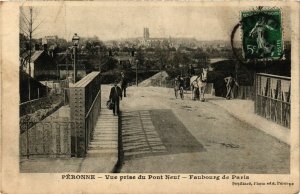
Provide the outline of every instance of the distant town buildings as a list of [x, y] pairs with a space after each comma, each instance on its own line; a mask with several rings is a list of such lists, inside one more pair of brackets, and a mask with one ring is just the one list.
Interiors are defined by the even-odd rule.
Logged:
[[[100, 46], [90, 44], [88, 48], [86, 41], [90, 39], [83, 40], [78, 51], [79, 59], [77, 65], [77, 71], [78, 77], [84, 77], [86, 73], [92, 69], [99, 69], [101, 65], [109, 63], [112, 66], [125, 69], [134, 68], [139, 64], [139, 68], [155, 69], [159, 69], [163, 60], [163, 66], [167, 68], [173, 68], [178, 66], [179, 61], [174, 61], [174, 58], [182, 60], [184, 56], [188, 62], [180, 62], [184, 64], [191, 64], [195, 67], [200, 66], [206, 66], [217, 61], [222, 60], [222, 58], [231, 58], [231, 46], [229, 41], [203, 41], [190, 37], [155, 37], [151, 36], [149, 27], [144, 27], [140, 37], [129, 38], [116, 40], [105, 41], [103, 44], [104, 49], [100, 52]], [[73, 75], [73, 60], [71, 51], [72, 47], [70, 42], [57, 36], [46, 36], [42, 38], [33, 40], [31, 50], [31, 58], [29, 61], [29, 43], [25, 36], [20, 33], [20, 68], [27, 72], [30, 76], [39, 80], [46, 79], [65, 79]], [[156, 51], [164, 51], [161, 56]], [[111, 61], [107, 60], [106, 57], [111, 57]], [[239, 43], [235, 43], [237, 48]], [[100, 39], [98, 41], [102, 42]], [[30, 65], [28, 64], [30, 60]]]
[[151, 38], [150, 35], [149, 28], [145, 27], [144, 30], [143, 38], [139, 40], [139, 46], [152, 47], [170, 47], [172, 46], [171, 42], [171, 38]]

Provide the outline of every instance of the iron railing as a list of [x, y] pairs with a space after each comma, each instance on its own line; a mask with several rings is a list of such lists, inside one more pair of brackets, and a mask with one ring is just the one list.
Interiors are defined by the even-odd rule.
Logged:
[[21, 127], [20, 132], [20, 156], [29, 158], [33, 156], [62, 157], [69, 157], [72, 155], [71, 150], [71, 129], [76, 127], [76, 123], [68, 121], [42, 121], [38, 122], [22, 122], [20, 126]]
[[268, 74], [256, 73], [255, 90], [255, 113], [285, 127], [290, 128], [290, 119], [291, 121], [290, 113], [291, 109], [290, 105], [291, 87], [291, 82], [290, 77], [278, 76]]

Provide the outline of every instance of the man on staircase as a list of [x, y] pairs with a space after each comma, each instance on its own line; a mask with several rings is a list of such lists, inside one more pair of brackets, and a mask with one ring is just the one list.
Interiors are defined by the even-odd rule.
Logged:
[[127, 84], [127, 78], [124, 73], [125, 72], [121, 72], [121, 90], [124, 95], [125, 98], [126, 96], [126, 90], [128, 82]]
[[112, 102], [114, 106], [113, 109], [113, 113], [115, 116], [120, 114], [120, 107], [119, 109], [120, 100], [122, 100], [122, 91], [120, 87], [118, 85], [118, 80], [115, 80], [114, 85], [111, 89], [109, 97], [110, 101]]

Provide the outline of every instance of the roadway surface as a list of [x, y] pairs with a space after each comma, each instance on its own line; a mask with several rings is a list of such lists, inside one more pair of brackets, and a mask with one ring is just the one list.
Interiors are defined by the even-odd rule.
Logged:
[[121, 101], [122, 121], [122, 136], [123, 158], [122, 166], [120, 168], [120, 173], [275, 173], [289, 173], [290, 157], [290, 148], [287, 144], [283, 143], [259, 130], [249, 125], [238, 120], [217, 105], [210, 103], [209, 100], [217, 100], [212, 97], [207, 97], [207, 102], [192, 101], [189, 94], [185, 94], [185, 100], [175, 99], [173, 89], [148, 87], [128, 87], [128, 96]]

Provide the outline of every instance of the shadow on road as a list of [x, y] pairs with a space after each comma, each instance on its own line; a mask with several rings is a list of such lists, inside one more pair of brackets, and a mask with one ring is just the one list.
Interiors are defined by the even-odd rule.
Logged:
[[173, 154], [182, 153], [200, 152], [205, 151], [204, 147], [197, 140], [185, 127], [173, 113], [172, 110], [167, 110], [163, 109], [161, 110], [151, 110], [150, 113], [151, 118], [154, 126], [157, 132], [163, 143], [166, 147], [168, 152]]
[[206, 150], [185, 127], [173, 113], [171, 109], [159, 109], [157, 110], [143, 110], [123, 112], [121, 122], [122, 142], [123, 160], [129, 160], [135, 158], [139, 158], [158, 155], [163, 155], [185, 153], [202, 152]]

